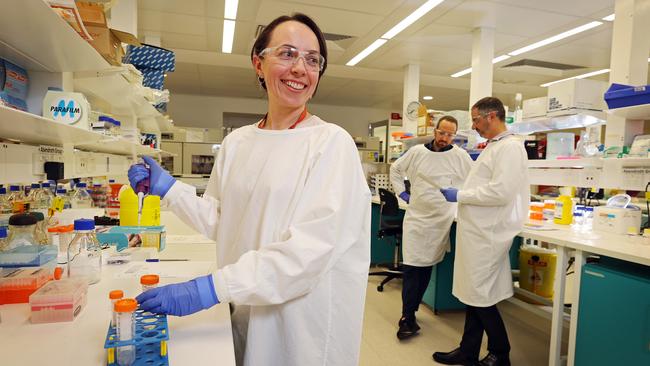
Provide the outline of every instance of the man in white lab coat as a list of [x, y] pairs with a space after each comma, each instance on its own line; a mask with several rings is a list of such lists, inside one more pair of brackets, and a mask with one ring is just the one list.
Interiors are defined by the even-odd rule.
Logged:
[[[450, 352], [435, 352], [432, 357], [439, 363], [456, 365], [508, 366], [510, 348], [505, 325], [495, 304], [513, 295], [509, 251], [514, 237], [521, 231], [528, 209], [530, 191], [527, 170], [527, 156], [521, 139], [508, 132], [504, 122], [505, 112], [502, 102], [498, 98], [486, 97], [475, 103], [471, 110], [472, 126], [481, 136], [490, 141], [473, 166], [461, 190], [450, 188], [440, 190], [449, 202], [458, 202], [457, 239], [452, 292], [460, 301], [467, 305], [465, 325], [460, 347]], [[484, 330], [488, 337], [488, 355], [477, 363]]]
[[[447, 202], [438, 189], [452, 186], [461, 187], [470, 169], [472, 161], [467, 152], [451, 144], [459, 126], [457, 120], [451, 116], [443, 116], [438, 120], [433, 141], [426, 144], [414, 146], [390, 166], [390, 178], [395, 192], [402, 192], [398, 195], [409, 204], [403, 222], [403, 241], [402, 248], [404, 263], [402, 298], [403, 305], [401, 317], [398, 324], [397, 338], [401, 340], [416, 335], [420, 328], [416, 321], [415, 315], [429, 283], [433, 266], [443, 260], [444, 253], [449, 249], [449, 233], [456, 211], [456, 203]], [[404, 180], [407, 176], [412, 185], [409, 193], [405, 191]]]

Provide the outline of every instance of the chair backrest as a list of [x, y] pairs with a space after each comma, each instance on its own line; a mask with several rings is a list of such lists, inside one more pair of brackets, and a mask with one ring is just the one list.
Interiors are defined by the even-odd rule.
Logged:
[[379, 194], [381, 205], [381, 212], [380, 210], [382, 216], [392, 216], [397, 217], [399, 214], [399, 204], [397, 199], [393, 193], [383, 188], [379, 188]]

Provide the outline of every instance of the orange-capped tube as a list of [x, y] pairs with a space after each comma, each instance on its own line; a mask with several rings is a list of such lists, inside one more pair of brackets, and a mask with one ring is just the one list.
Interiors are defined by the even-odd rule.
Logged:
[[159, 283], [159, 276], [155, 274], [149, 274], [141, 276], [140, 281], [140, 282], [142, 286], [142, 291], [146, 291], [153, 288], [157, 287]]

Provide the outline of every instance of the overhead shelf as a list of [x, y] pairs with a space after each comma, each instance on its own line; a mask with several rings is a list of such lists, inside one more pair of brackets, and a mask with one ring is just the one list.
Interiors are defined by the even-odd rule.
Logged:
[[605, 114], [601, 112], [584, 112], [575, 114], [551, 117], [542, 117], [528, 120], [508, 125], [508, 130], [514, 133], [525, 135], [534, 133], [568, 129], [583, 128], [593, 126], [602, 125], [606, 123]]
[[83, 39], [43, 1], [17, 1], [8, 6], [4, 6], [0, 14], [0, 57], [4, 58], [31, 71], [64, 72], [72, 72], [88, 70], [102, 70], [111, 66]]
[[528, 160], [528, 168], [579, 168], [592, 167], [597, 168], [603, 166], [603, 159], [599, 158], [584, 158], [580, 159], [570, 159], [548, 160]]
[[159, 153], [168, 154], [163, 151], [154, 149], [117, 137], [107, 136], [102, 134], [56, 122], [52, 120], [25, 112], [6, 107], [0, 105], [0, 137], [7, 139], [20, 141], [26, 143], [62, 146], [70, 142], [77, 148], [90, 151], [124, 155], [130, 155], [134, 153], [138, 155], [154, 155]]
[[640, 105], [606, 110], [607, 114], [609, 114], [621, 117], [632, 120], [650, 120], [650, 104], [642, 104]]
[[155, 120], [145, 128], [150, 132], [159, 132], [171, 129], [169, 120], [163, 116], [146, 100], [133, 89], [139, 87], [131, 84], [121, 76], [119, 68], [111, 65], [86, 41], [53, 11], [45, 1], [16, 1], [12, 6], [4, 7], [0, 15], [0, 57], [8, 60], [30, 71], [59, 72], [75, 72], [74, 90], [84, 94], [93, 102], [99, 100], [99, 104], [108, 105], [112, 113], [141, 117], [155, 116]]

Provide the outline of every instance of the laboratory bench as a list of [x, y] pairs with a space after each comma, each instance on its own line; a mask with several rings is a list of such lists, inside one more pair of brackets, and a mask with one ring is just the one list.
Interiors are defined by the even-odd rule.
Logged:
[[[524, 239], [528, 238], [548, 243], [557, 250], [557, 260], [551, 321], [551, 339], [549, 353], [549, 365], [554, 366], [564, 365], [593, 366], [620, 364], [631, 365], [650, 365], [650, 285], [650, 237], [632, 236], [596, 231], [577, 231], [566, 225], [548, 224], [541, 230], [526, 228], [519, 235]], [[561, 355], [562, 329], [565, 316], [565, 303], [571, 303], [567, 359]], [[570, 256], [575, 258], [572, 277], [565, 274]], [[572, 282], [573, 298], [564, 298], [567, 280]], [[601, 256], [600, 263], [586, 264], [589, 255]]]
[[[576, 231], [569, 226], [549, 223], [542, 230], [527, 227], [514, 239], [510, 254], [510, 260], [513, 270], [519, 267], [519, 248], [522, 242], [528, 239], [544, 242], [557, 250], [557, 260], [551, 316], [551, 338], [549, 350], [549, 365], [605, 366], [615, 364], [650, 365], [650, 278], [650, 237], [632, 236], [596, 231]], [[450, 233], [451, 251], [445, 255], [443, 261], [435, 266], [423, 302], [437, 312], [441, 310], [460, 310], [465, 307], [451, 294], [456, 227], [454, 222]], [[376, 236], [379, 229], [379, 198], [374, 196], [372, 205], [371, 260], [373, 264], [391, 262], [393, 254], [394, 244], [390, 239], [380, 239]], [[568, 355], [561, 355], [562, 332], [567, 320], [569, 324]], [[596, 255], [601, 257], [600, 263], [586, 264], [587, 256]], [[574, 257], [573, 274], [567, 277], [566, 271], [570, 257]], [[400, 209], [405, 210], [408, 205], [400, 200]], [[569, 294], [567, 288], [574, 289]]]
[[[166, 249], [159, 253], [159, 259], [173, 259], [178, 261], [144, 262], [132, 262], [120, 265], [102, 265], [102, 281], [88, 287], [87, 304], [73, 322], [30, 324], [29, 304], [0, 305], [0, 344], [2, 348], [2, 365], [107, 365], [106, 351], [103, 347], [111, 316], [108, 294], [111, 290], [122, 289], [127, 297], [136, 297], [141, 291], [139, 277], [142, 272], [155, 271], [160, 274], [162, 284], [185, 281], [212, 271], [216, 264], [216, 244], [200, 235], [168, 235]], [[170, 339], [168, 343], [169, 365], [235, 365], [229, 308], [227, 304], [219, 304], [209, 309], [184, 317], [168, 316]], [[131, 268], [132, 274], [125, 273]]]

